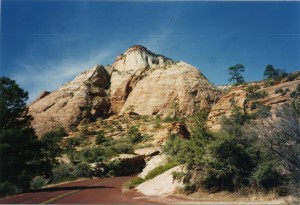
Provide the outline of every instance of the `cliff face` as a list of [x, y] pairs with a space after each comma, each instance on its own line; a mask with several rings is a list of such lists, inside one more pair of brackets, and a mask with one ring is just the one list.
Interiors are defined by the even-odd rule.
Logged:
[[29, 107], [30, 114], [34, 117], [33, 125], [38, 135], [55, 128], [59, 126], [64, 126], [67, 130], [83, 121], [94, 121], [98, 118], [106, 118], [112, 115], [122, 115], [130, 110], [140, 115], [179, 116], [189, 116], [198, 111], [204, 109], [208, 109], [220, 98], [220, 91], [212, 85], [195, 67], [183, 62], [176, 62], [161, 55], [154, 54], [142, 46], [132, 46], [124, 54], [118, 57], [112, 65], [107, 69], [102, 66], [97, 66], [78, 75], [75, 79], [52, 92], [44, 92]]
[[122, 114], [130, 110], [141, 115], [159, 115], [164, 117], [177, 115], [184, 116], [188, 116], [199, 110], [208, 108], [219, 99], [220, 91], [211, 85], [207, 79], [195, 67], [183, 62], [175, 62], [163, 56], [155, 54], [141, 46], [135, 46], [128, 49], [122, 56], [118, 57], [113, 65], [113, 71], [111, 79], [111, 104], [112, 102], [111, 111], [114, 114]]
[[179, 62], [181, 63], [175, 63], [158, 68], [147, 72], [144, 78], [140, 79], [130, 93], [120, 112], [121, 114], [132, 108], [137, 113], [141, 115], [159, 115], [164, 117], [177, 115], [180, 116], [189, 116], [197, 111], [210, 108], [210, 106], [218, 100], [220, 92], [210, 84], [202, 74], [194, 67], [185, 63]]

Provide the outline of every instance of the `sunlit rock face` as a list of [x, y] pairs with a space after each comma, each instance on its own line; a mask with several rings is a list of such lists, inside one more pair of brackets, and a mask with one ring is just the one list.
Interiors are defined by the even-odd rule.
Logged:
[[110, 81], [110, 77], [103, 66], [95, 66], [93, 68], [83, 72], [77, 76], [74, 80], [68, 82], [53, 92], [43, 92], [29, 107], [29, 114], [33, 116], [33, 120], [32, 125], [38, 135], [40, 135], [57, 127], [62, 126], [68, 129], [75, 126], [83, 120], [89, 121], [101, 117], [107, 117], [110, 104], [109, 99], [107, 96]]
[[189, 116], [198, 111], [204, 109], [208, 109], [220, 99], [220, 91], [210, 83], [202, 73], [196, 68], [184, 62], [176, 62], [161, 55], [155, 54], [142, 46], [134, 46], [129, 48], [126, 52], [118, 57], [112, 65], [105, 69], [101, 64], [81, 73], [73, 80], [65, 84], [53, 92], [43, 92], [29, 107], [29, 112], [34, 118], [32, 124], [38, 135], [42, 134], [57, 127], [62, 126], [69, 130], [82, 122], [89, 122], [106, 118], [112, 115], [121, 115], [129, 111], [142, 115], [158, 115], [163, 117], [170, 116]]
[[198, 69], [184, 62], [176, 62], [163, 56], [155, 54], [141, 46], [133, 46], [127, 50], [124, 54], [118, 57], [112, 66], [114, 70], [111, 77], [111, 112], [114, 114], [122, 114], [129, 109], [133, 109], [137, 113], [141, 115], [159, 115], [164, 117], [177, 115], [188, 116], [202, 109], [207, 109], [219, 99], [220, 91], [214, 87]]

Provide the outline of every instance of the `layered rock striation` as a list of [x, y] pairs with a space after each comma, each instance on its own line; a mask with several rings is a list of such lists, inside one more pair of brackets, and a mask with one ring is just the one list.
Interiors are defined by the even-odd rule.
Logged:
[[106, 118], [112, 115], [122, 115], [128, 112], [133, 112], [139, 115], [158, 115], [163, 117], [170, 116], [189, 116], [200, 110], [208, 109], [219, 100], [221, 92], [218, 88], [214, 87], [198, 69], [184, 62], [176, 62], [161, 55], [155, 54], [148, 50], [142, 46], [132, 46], [125, 53], [117, 57], [114, 63], [108, 68], [99, 65], [78, 75], [75, 79], [52, 92], [43, 92], [29, 107], [30, 114], [34, 117], [33, 125], [38, 135], [55, 128], [55, 127], [62, 126], [68, 129], [78, 125], [81, 121], [94, 121], [98, 118]]

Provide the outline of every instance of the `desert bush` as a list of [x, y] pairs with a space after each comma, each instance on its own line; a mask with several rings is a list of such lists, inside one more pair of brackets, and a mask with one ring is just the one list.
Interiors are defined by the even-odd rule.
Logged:
[[2, 182], [0, 184], [0, 196], [6, 196], [19, 193], [23, 190], [22, 189], [13, 184], [6, 181]]
[[277, 89], [275, 90], [275, 94], [282, 93], [284, 92], [282, 88]]
[[145, 181], [144, 179], [139, 177], [136, 177], [124, 183], [122, 187], [124, 191], [125, 190], [132, 189], [134, 188]]
[[158, 129], [162, 127], [162, 125], [158, 123], [156, 123], [153, 127], [154, 129]]
[[271, 117], [263, 120], [264, 124], [258, 123], [254, 126], [253, 132], [260, 136], [261, 143], [264, 147], [269, 148], [271, 154], [269, 155], [276, 157], [278, 163], [283, 167], [284, 171], [288, 178], [287, 182], [289, 182], [291, 187], [296, 190], [300, 188], [300, 173], [299, 169], [300, 165], [300, 157], [299, 159], [300, 152], [299, 148], [300, 136], [300, 103], [297, 101], [295, 101], [290, 104], [286, 104], [281, 108], [277, 110], [276, 115], [276, 120], [273, 120]]
[[176, 117], [171, 117], [173, 116], [170, 115], [166, 116], [163, 120], [163, 122], [167, 122], [168, 123], [177, 121]]
[[250, 181], [251, 179], [251, 184], [252, 184], [256, 187], [258, 187], [264, 189], [271, 189], [275, 187], [277, 187], [283, 184], [284, 178], [279, 169], [277, 164], [271, 161], [267, 161], [269, 162], [263, 162], [259, 164], [254, 172], [253, 172]]
[[[106, 147], [108, 148], [102, 147], [96, 147], [94, 148], [89, 148], [85, 149], [80, 152], [80, 158], [84, 161], [90, 163], [97, 162], [101, 162], [106, 160], [117, 154], [116, 149], [115, 149], [111, 147]], [[116, 145], [118, 145], [117, 143]]]
[[75, 147], [79, 146], [81, 142], [80, 138], [76, 137], [72, 137], [65, 141], [64, 145], [65, 147], [65, 151], [66, 153], [70, 158], [72, 161], [74, 157]]
[[51, 171], [53, 172], [52, 183], [57, 183], [67, 181], [75, 180], [77, 177], [74, 173], [74, 169], [76, 168], [70, 164], [61, 164], [57, 166]]
[[261, 146], [262, 143], [257, 135], [246, 133], [246, 127], [251, 121], [252, 117], [242, 111], [235, 105], [231, 116], [223, 119], [221, 123], [222, 127], [222, 131], [215, 133], [211, 133], [206, 127], [206, 115], [203, 113], [198, 114], [193, 121], [191, 140], [185, 140], [181, 139], [175, 135], [170, 136], [164, 148], [165, 153], [171, 156], [174, 160], [187, 165], [187, 172], [179, 174], [185, 185], [185, 191], [192, 192], [198, 189], [204, 189], [212, 192], [221, 191], [236, 191], [240, 190], [244, 187], [254, 187], [269, 190], [280, 185], [280, 180], [274, 180], [273, 184], [269, 183], [273, 179], [280, 179], [282, 175], [280, 167], [271, 166], [267, 166], [267, 162], [273, 161], [277, 162], [270, 153], [266, 146]]
[[145, 180], [149, 180], [157, 176], [174, 167], [179, 165], [179, 163], [177, 162], [170, 162], [164, 165], [159, 166], [150, 171], [145, 177]]
[[133, 145], [127, 142], [117, 141], [113, 146], [112, 144], [111, 148], [114, 152], [118, 154], [122, 154], [124, 153], [129, 154], [134, 152], [133, 147]]
[[287, 79], [287, 81], [292, 81], [296, 79], [296, 78], [300, 76], [300, 72], [296, 72], [298, 73], [294, 73], [288, 74]]
[[262, 92], [258, 92], [248, 93], [247, 98], [247, 100], [256, 100], [266, 97], [268, 94], [264, 91]]
[[121, 170], [120, 171], [121, 166], [121, 162], [118, 160], [112, 160], [114, 161], [109, 161], [111, 162], [107, 163], [108, 176], [114, 176], [118, 175], [118, 174]]
[[105, 135], [104, 137], [104, 132], [102, 131], [98, 131], [97, 133], [96, 140], [97, 141], [95, 141], [97, 145], [104, 143], [106, 140]]
[[251, 85], [247, 87], [246, 91], [249, 92], [254, 92], [260, 89], [260, 86], [256, 84], [255, 85]]
[[296, 98], [300, 96], [300, 84], [298, 84], [295, 91], [293, 91], [290, 93], [290, 97], [292, 98]]
[[82, 162], [78, 164], [75, 167], [74, 171], [74, 175], [78, 177], [90, 177], [91, 175], [91, 168], [89, 164], [85, 162]]
[[47, 180], [40, 176], [38, 176], [34, 178], [30, 183], [30, 185], [31, 189], [36, 190], [41, 188], [46, 184]]
[[143, 134], [145, 135], [142, 135], [142, 142], [146, 142], [150, 140], [152, 137], [152, 135], [147, 134]]
[[136, 144], [142, 141], [142, 137], [141, 133], [140, 133], [138, 128], [135, 126], [131, 126], [133, 127], [130, 127], [127, 133], [129, 140], [134, 144]]

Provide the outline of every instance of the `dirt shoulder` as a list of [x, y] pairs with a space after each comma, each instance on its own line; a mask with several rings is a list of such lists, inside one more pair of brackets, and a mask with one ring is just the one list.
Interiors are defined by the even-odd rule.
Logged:
[[167, 195], [155, 196], [147, 196], [140, 194], [136, 195], [135, 199], [142, 199], [155, 202], [155, 204], [255, 204], [259, 205], [270, 204], [270, 205], [288, 204], [295, 200], [292, 196], [278, 197], [274, 195], [270, 194], [266, 195], [253, 195], [245, 197], [238, 196], [237, 194], [230, 194], [223, 192], [216, 194], [211, 194], [198, 192], [190, 195], [178, 194]]

